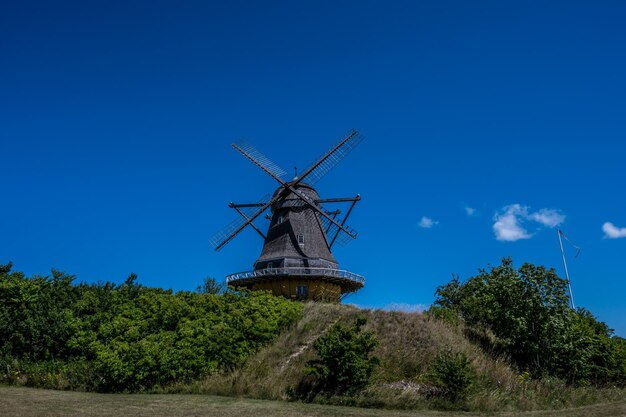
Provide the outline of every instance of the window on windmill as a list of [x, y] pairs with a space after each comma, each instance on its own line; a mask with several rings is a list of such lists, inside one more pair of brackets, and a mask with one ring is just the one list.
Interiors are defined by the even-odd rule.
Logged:
[[304, 245], [305, 241], [304, 240], [304, 235], [302, 234], [298, 234], [297, 236], [298, 244], [303, 245]]
[[267, 269], [272, 269], [273, 267], [273, 263], [271, 262], [270, 261], [267, 265]]
[[278, 216], [276, 224], [279, 225], [277, 224], [282, 224], [284, 222], [284, 218], [281, 214], [281, 216]]
[[301, 299], [305, 299], [308, 298], [308, 285], [300, 285], [296, 287], [296, 294], [297, 298]]

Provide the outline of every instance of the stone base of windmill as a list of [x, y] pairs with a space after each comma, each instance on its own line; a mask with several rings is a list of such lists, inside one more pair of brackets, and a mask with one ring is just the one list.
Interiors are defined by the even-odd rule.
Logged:
[[341, 287], [337, 284], [312, 279], [304, 278], [299, 280], [291, 280], [291, 279], [272, 281], [260, 282], [252, 285], [252, 290], [266, 290], [270, 291], [275, 295], [295, 300], [309, 300], [333, 302], [340, 302], [341, 298]]
[[356, 291], [364, 286], [364, 278], [356, 274], [346, 271], [327, 268], [270, 268], [239, 273], [228, 276], [225, 280], [229, 286], [246, 288], [254, 291], [261, 290], [270, 291], [275, 295], [294, 300], [307, 300], [331, 302], [340, 302], [343, 295]]

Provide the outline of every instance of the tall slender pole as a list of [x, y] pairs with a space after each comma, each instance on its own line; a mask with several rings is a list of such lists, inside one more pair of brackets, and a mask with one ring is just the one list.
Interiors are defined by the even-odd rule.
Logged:
[[563, 261], [565, 273], [568, 285], [569, 292], [571, 304], [571, 309], [575, 309], [573, 297], [570, 280], [567, 267], [561, 235], [562, 234], [561, 230], [557, 228], [557, 232]]

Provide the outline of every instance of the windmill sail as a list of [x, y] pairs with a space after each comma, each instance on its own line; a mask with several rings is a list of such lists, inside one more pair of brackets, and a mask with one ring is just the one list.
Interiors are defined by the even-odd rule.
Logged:
[[231, 222], [221, 230], [214, 234], [209, 240], [210, 243], [213, 248], [218, 251], [229, 241], [234, 237], [236, 231], [239, 229], [252, 218], [259, 209], [259, 207], [264, 207], [270, 200], [270, 195], [265, 195], [255, 203], [249, 205], [249, 207], [243, 207], [239, 209], [244, 213], [245, 217], [241, 216]]
[[235, 149], [256, 165], [275, 178], [279, 179], [285, 175], [286, 175], [286, 171], [264, 155], [252, 145], [244, 141], [237, 142], [231, 145]]
[[338, 164], [342, 160], [363, 140], [363, 136], [356, 130], [351, 130], [345, 135], [329, 150], [321, 155], [301, 176], [300, 181], [304, 181], [311, 185], [315, 184]]

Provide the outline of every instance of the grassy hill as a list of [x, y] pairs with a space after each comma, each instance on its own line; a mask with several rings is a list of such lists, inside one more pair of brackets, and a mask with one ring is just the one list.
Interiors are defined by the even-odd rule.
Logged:
[[477, 377], [465, 405], [466, 409], [483, 411], [556, 409], [625, 399], [625, 390], [616, 388], [570, 387], [559, 380], [547, 378], [541, 381], [530, 380], [513, 369], [505, 358], [495, 360], [465, 338], [461, 329], [419, 313], [359, 309], [352, 306], [310, 303], [305, 305], [302, 319], [282, 333], [276, 341], [248, 359], [242, 367], [230, 373], [217, 374], [189, 384], [174, 385], [157, 391], [171, 393], [201, 393], [263, 399], [288, 400], [290, 391], [304, 376], [306, 362], [315, 357], [313, 342], [336, 323], [350, 324], [358, 317], [365, 316], [368, 320], [367, 329], [373, 330], [380, 342], [374, 353], [381, 361], [372, 378], [372, 383], [361, 396], [350, 398], [320, 399], [329, 403], [360, 406], [425, 409], [442, 406], [436, 400], [436, 387], [429, 382], [432, 365], [438, 353], [449, 350], [464, 353], [469, 359], [472, 368]]

